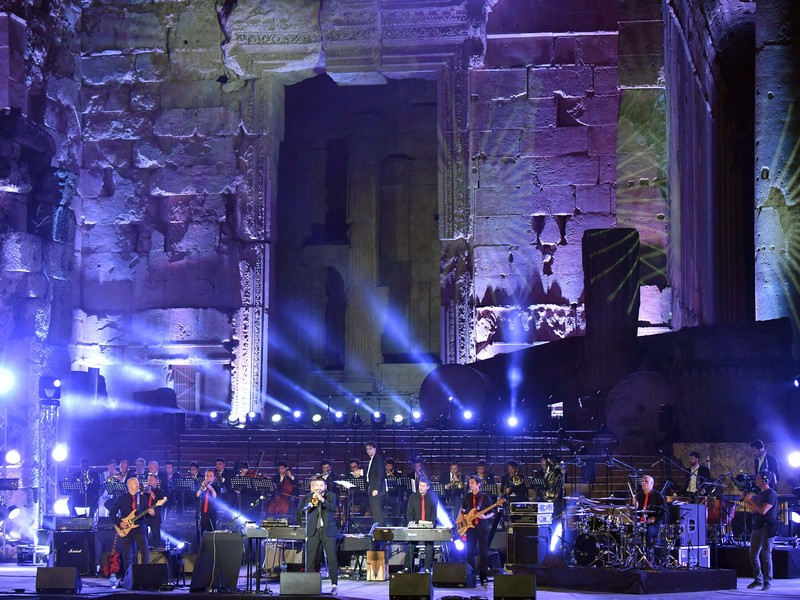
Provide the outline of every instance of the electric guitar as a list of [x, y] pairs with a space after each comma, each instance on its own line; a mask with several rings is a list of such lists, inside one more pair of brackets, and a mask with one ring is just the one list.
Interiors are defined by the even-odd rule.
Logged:
[[497, 500], [495, 503], [480, 511], [476, 511], [476, 509], [472, 509], [469, 513], [463, 514], [465, 513], [460, 514], [456, 521], [456, 525], [459, 536], [464, 536], [469, 529], [475, 527], [474, 520], [479, 517], [489, 512], [495, 508], [507, 502], [506, 498], [502, 498]]
[[124, 529], [116, 524], [114, 527], [117, 534], [120, 538], [126, 537], [132, 530], [140, 526], [136, 522], [147, 513], [152, 508], [154, 509], [166, 503], [168, 497], [163, 497], [156, 502], [153, 506], [146, 508], [137, 514], [135, 510], [122, 520], [128, 521], [128, 527]]

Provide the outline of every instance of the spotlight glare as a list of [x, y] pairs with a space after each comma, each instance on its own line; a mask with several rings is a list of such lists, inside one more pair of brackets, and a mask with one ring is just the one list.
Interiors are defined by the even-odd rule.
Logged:
[[67, 498], [61, 498], [56, 500], [53, 506], [54, 514], [61, 516], [65, 516], [70, 514], [70, 511]]
[[250, 411], [247, 413], [247, 417], [250, 421], [251, 420], [255, 419], [257, 413], [254, 411]]
[[371, 418], [371, 422], [373, 426], [383, 426], [386, 422], [386, 414], [378, 410], [377, 410], [372, 413]]
[[345, 423], [346, 419], [346, 416], [344, 412], [340, 410], [336, 410], [334, 414], [334, 420], [337, 424], [341, 425]]
[[21, 456], [19, 452], [15, 449], [11, 449], [6, 453], [5, 457], [5, 461], [6, 465], [11, 466], [18, 466], [21, 462]]
[[68, 447], [64, 444], [57, 444], [53, 449], [51, 453], [52, 458], [57, 462], [63, 462], [68, 456]]
[[419, 422], [422, 418], [422, 412], [418, 410], [414, 410], [412, 413], [412, 418], [415, 422]]
[[312, 417], [312, 422], [315, 423], [320, 423], [322, 420], [322, 415], [318, 413], [315, 413]]
[[239, 417], [232, 413], [230, 414], [229, 414], [227, 418], [227, 422], [229, 426], [235, 426], [239, 425]]
[[398, 425], [402, 423], [404, 419], [403, 415], [398, 413], [399, 414], [395, 414], [393, 418], [393, 422]]
[[519, 421], [517, 417], [513, 415], [508, 417], [507, 422], [508, 426], [514, 428], [518, 426], [519, 425]]
[[553, 532], [550, 540], [549, 549], [550, 553], [554, 553], [559, 544], [562, 533], [562, 524], [559, 520]]
[[272, 423], [276, 424], [281, 422], [282, 418], [282, 416], [278, 413], [276, 413], [272, 415], [271, 419]]
[[800, 467], [800, 451], [793, 451], [788, 455], [787, 460], [789, 464], [792, 468], [796, 468]]
[[13, 373], [9, 370], [4, 368], [0, 370], [0, 394], [6, 394], [10, 392], [14, 387], [15, 379]]
[[464, 420], [468, 421], [472, 419], [473, 415], [473, 414], [471, 410], [466, 410], [463, 412], [463, 416]]
[[793, 510], [791, 513], [790, 518], [792, 523], [796, 524], [800, 524], [800, 514], [798, 514], [798, 512]]
[[8, 508], [8, 518], [9, 520], [13, 520], [17, 518], [20, 514], [21, 510], [20, 509], [17, 505], [9, 505]]
[[464, 550], [465, 546], [464, 542], [460, 539], [456, 539], [454, 543], [455, 549], [460, 552]]
[[794, 378], [793, 383], [796, 388], [800, 388], [800, 375], [798, 375]]
[[177, 550], [181, 550], [185, 548], [186, 546], [186, 542], [182, 541], [180, 541], [175, 545], [175, 549]]
[[360, 398], [355, 398], [354, 401], [355, 404], [358, 405], [359, 405], [361, 401]]
[[292, 414], [292, 415], [295, 420], [299, 420], [302, 416], [302, 412], [299, 410], [294, 410]]

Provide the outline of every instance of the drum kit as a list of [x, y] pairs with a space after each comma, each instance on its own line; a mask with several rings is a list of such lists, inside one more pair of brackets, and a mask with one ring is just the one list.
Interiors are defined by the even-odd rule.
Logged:
[[581, 567], [626, 568], [645, 568], [650, 569], [673, 568], [680, 565], [672, 553], [682, 534], [683, 524], [661, 524], [656, 539], [647, 540], [647, 526], [641, 519], [656, 513], [651, 510], [636, 510], [632, 506], [612, 504], [620, 498], [601, 498], [593, 500], [581, 497], [576, 500], [575, 509], [568, 510], [568, 520], [578, 535], [571, 547], [565, 545], [564, 550], [568, 553], [567, 562]]

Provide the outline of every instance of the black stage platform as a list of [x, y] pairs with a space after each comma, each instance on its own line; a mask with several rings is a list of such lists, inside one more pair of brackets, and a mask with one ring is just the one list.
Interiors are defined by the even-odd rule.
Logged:
[[537, 586], [552, 588], [609, 593], [644, 594], [665, 594], [722, 590], [734, 590], [737, 586], [736, 571], [729, 569], [711, 569], [703, 568], [687, 569], [651, 570], [631, 569], [627, 570], [604, 568], [531, 565], [513, 565], [513, 574], [535, 574]]
[[[721, 569], [734, 569], [739, 577], [753, 576], [749, 558], [749, 546], [719, 546], [716, 550], [718, 563], [713, 562], [715, 558], [713, 548], [711, 552], [712, 566], [718, 565]], [[774, 547], [772, 555], [773, 559], [773, 579], [787, 579], [800, 578], [800, 548], [787, 547]]]

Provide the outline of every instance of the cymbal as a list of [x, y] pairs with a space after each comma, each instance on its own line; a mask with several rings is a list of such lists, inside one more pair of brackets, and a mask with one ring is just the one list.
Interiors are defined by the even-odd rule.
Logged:
[[651, 515], [658, 514], [658, 510], [644, 509], [642, 510], [636, 510], [635, 513], [638, 514], [646, 514]]

